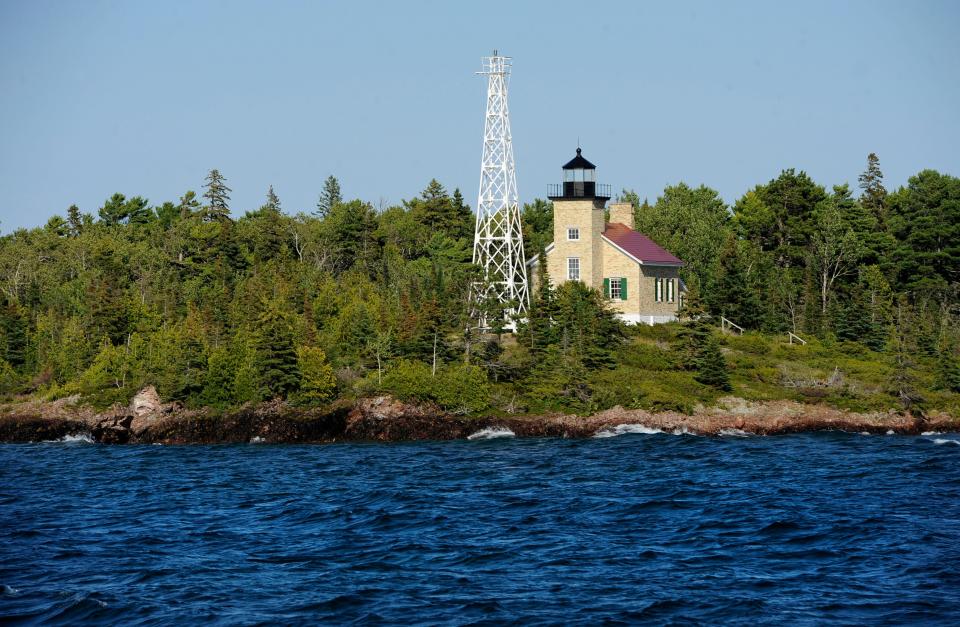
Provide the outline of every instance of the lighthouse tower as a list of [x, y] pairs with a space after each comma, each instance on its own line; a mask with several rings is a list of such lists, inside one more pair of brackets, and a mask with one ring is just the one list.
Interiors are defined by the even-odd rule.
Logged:
[[480, 329], [490, 329], [495, 321], [487, 320], [489, 309], [486, 305], [492, 301], [504, 305], [508, 328], [512, 327], [511, 319], [525, 316], [529, 305], [528, 289], [508, 104], [508, 86], [512, 59], [494, 52], [492, 56], [483, 58], [483, 70], [478, 73], [488, 77], [487, 98], [476, 227], [472, 262], [483, 269], [482, 280], [475, 284], [472, 291], [475, 319]]

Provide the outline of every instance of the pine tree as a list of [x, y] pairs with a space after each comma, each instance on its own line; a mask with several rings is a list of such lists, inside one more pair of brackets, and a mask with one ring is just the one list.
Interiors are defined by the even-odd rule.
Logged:
[[956, 348], [949, 343], [945, 342], [940, 348], [938, 355], [938, 383], [941, 388], [954, 392], [960, 393], [960, 358], [958, 358]]
[[178, 207], [181, 219], [187, 219], [196, 213], [201, 207], [199, 202], [196, 198], [196, 193], [189, 189], [179, 200]]
[[534, 297], [531, 301], [527, 323], [521, 329], [520, 338], [529, 348], [532, 354], [537, 357], [542, 356], [549, 346], [557, 342], [553, 328], [553, 320], [555, 316], [555, 297], [547, 269], [547, 260], [544, 247], [540, 245], [538, 253], [537, 276], [537, 283]]
[[103, 206], [98, 210], [98, 214], [102, 223], [108, 226], [115, 226], [124, 223], [128, 217], [126, 205], [126, 198], [124, 194], [118, 193], [114, 193], [110, 198], [106, 200]]
[[913, 355], [916, 351], [916, 346], [912, 333], [915, 322], [912, 310], [904, 298], [897, 306], [896, 324], [893, 329], [892, 343], [894, 348], [893, 363], [894, 367], [890, 381], [890, 392], [901, 404], [905, 410], [909, 410], [923, 400], [916, 388], [916, 378], [913, 372], [915, 365]]
[[697, 368], [700, 352], [709, 339], [712, 333], [708, 315], [701, 300], [699, 286], [694, 280], [689, 287], [683, 306], [678, 314], [682, 324], [678, 335], [679, 339], [681, 359], [686, 369], [693, 370]]
[[278, 213], [281, 209], [281, 205], [280, 200], [274, 191], [273, 187], [274, 186], [270, 185], [267, 193], [266, 200], [265, 208]]
[[299, 388], [301, 375], [298, 364], [298, 357], [293, 338], [293, 333], [289, 323], [283, 313], [274, 306], [267, 308], [258, 320], [259, 333], [256, 342], [256, 356], [259, 373], [258, 392], [261, 399], [285, 398]]
[[703, 346], [697, 359], [695, 380], [701, 383], [727, 392], [732, 389], [729, 378], [728, 366], [715, 338], [710, 337]]
[[229, 209], [228, 202], [230, 199], [229, 192], [233, 191], [226, 184], [225, 179], [217, 169], [213, 169], [209, 173], [205, 180], [205, 190], [203, 197], [207, 199], [208, 203], [206, 215], [207, 219], [211, 221], [220, 221], [229, 219]]
[[329, 175], [324, 184], [324, 188], [320, 195], [315, 213], [316, 217], [325, 218], [336, 205], [342, 203], [341, 189], [339, 182], [335, 176]]
[[336, 383], [333, 369], [329, 363], [323, 350], [315, 347], [302, 346], [297, 349], [298, 364], [301, 375], [299, 387], [298, 399], [302, 402], [313, 404], [322, 403], [331, 399], [335, 391]]
[[860, 201], [873, 215], [880, 225], [884, 223], [887, 192], [883, 185], [883, 174], [880, 169], [878, 156], [874, 153], [870, 153], [867, 158], [868, 162], [867, 169], [858, 177], [859, 185], [862, 191]]
[[83, 228], [83, 222], [80, 210], [79, 209], [76, 204], [72, 204], [68, 209], [67, 214], [67, 219], [69, 226], [71, 238], [79, 236]]

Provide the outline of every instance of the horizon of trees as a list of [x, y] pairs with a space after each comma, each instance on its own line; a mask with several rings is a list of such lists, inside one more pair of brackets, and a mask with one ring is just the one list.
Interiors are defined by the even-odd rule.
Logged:
[[[435, 390], [473, 408], [478, 404], [469, 392], [490, 383], [511, 382], [522, 393], [584, 397], [587, 373], [615, 365], [615, 348], [625, 333], [592, 290], [546, 284], [535, 296], [530, 318], [512, 344], [501, 333], [469, 334], [468, 287], [481, 276], [471, 262], [474, 215], [458, 190], [451, 193], [433, 179], [418, 197], [379, 209], [359, 199], [344, 200], [336, 177], [328, 176], [312, 213], [287, 214], [271, 185], [262, 206], [233, 219], [226, 177], [211, 169], [201, 194], [188, 190], [177, 200], [151, 206], [145, 198], [113, 193], [93, 215], [72, 206], [40, 227], [0, 236], [0, 393], [35, 391], [51, 397], [80, 393], [105, 403], [127, 399], [133, 388], [152, 382], [164, 397], [195, 405], [227, 406], [280, 397], [307, 404], [323, 402], [339, 394], [370, 394], [383, 386], [426, 385], [423, 375], [446, 382]], [[960, 178], [923, 169], [898, 190], [887, 192], [877, 157], [872, 154], [854, 192], [847, 183], [826, 189], [803, 172], [785, 168], [777, 178], [748, 190], [730, 207], [708, 186], [670, 185], [652, 204], [626, 189], [620, 197], [634, 204], [636, 228], [687, 262], [683, 279], [699, 293], [705, 315], [724, 316], [751, 330], [797, 333], [860, 344], [903, 360], [903, 394], [910, 397], [909, 359], [918, 353], [942, 360], [945, 385], [960, 385], [957, 363], [960, 268]], [[552, 239], [552, 204], [538, 198], [522, 208], [528, 256], [543, 248]], [[707, 379], [723, 384], [720, 350], [711, 345]], [[456, 381], [469, 381], [469, 389], [456, 390]]]

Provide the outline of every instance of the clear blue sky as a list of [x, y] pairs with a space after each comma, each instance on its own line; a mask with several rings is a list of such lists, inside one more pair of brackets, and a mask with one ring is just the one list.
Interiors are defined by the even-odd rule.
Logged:
[[515, 58], [510, 100], [521, 201], [542, 197], [580, 141], [586, 156], [598, 165], [598, 180], [654, 199], [666, 185], [682, 181], [715, 187], [728, 202], [787, 167], [803, 169], [824, 185], [855, 181], [870, 151], [878, 152], [890, 189], [925, 167], [960, 176], [960, 2], [500, 2], [185, 2], [0, 0], [0, 230], [37, 225], [74, 203], [93, 213], [112, 192], [146, 196], [154, 205], [200, 188], [207, 170], [218, 167], [229, 180], [234, 215], [259, 207], [271, 183], [288, 212], [312, 209], [326, 175], [336, 174], [347, 197], [391, 204], [418, 194], [433, 176], [476, 204], [485, 92], [485, 80], [473, 74], [494, 47]]

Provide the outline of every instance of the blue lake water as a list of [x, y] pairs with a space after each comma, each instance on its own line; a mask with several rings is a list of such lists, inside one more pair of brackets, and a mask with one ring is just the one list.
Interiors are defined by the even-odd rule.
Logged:
[[313, 623], [317, 622], [464, 623], [732, 622], [747, 623], [960, 623], [960, 435], [907, 437], [824, 433], [773, 437], [705, 437], [659, 434], [630, 434], [593, 440], [499, 439], [440, 443], [294, 446], [106, 446], [83, 443], [0, 445], [0, 619], [39, 623]]

